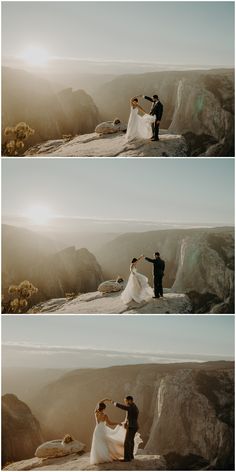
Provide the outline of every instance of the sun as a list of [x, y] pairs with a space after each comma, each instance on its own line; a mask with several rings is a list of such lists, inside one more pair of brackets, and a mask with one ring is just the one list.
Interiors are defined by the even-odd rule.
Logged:
[[27, 214], [27, 218], [30, 220], [31, 224], [42, 226], [47, 225], [51, 217], [50, 211], [48, 207], [40, 205], [34, 205], [28, 210]]
[[21, 58], [29, 65], [36, 67], [46, 67], [49, 61], [49, 55], [47, 51], [45, 49], [33, 46], [28, 48], [21, 54]]

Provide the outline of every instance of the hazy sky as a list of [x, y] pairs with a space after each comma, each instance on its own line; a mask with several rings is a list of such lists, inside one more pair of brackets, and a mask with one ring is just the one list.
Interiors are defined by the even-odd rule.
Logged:
[[219, 224], [233, 224], [234, 216], [234, 159], [228, 159], [118, 159], [5, 159], [2, 163], [2, 215], [20, 216], [28, 213], [28, 208], [40, 205], [46, 207], [52, 216], [79, 217], [147, 220], [163, 222]]
[[9, 55], [18, 56], [28, 47], [35, 46], [46, 49], [50, 56], [71, 57], [86, 59], [121, 61], [155, 62], [165, 64], [182, 64], [219, 65], [232, 66], [234, 62], [234, 2], [210, 2], [204, 1], [192, 2], [73, 2], [3, 2], [2, 26], [3, 56]]
[[[56, 367], [58, 358], [66, 360], [67, 354], [74, 367], [78, 364], [81, 368], [81, 357], [85, 355], [84, 366], [88, 366], [88, 360], [97, 366], [104, 366], [104, 361], [106, 357], [106, 365], [123, 364], [145, 362], [158, 362], [158, 354], [166, 355], [167, 359], [173, 360], [171, 356], [180, 358], [186, 354], [196, 360], [200, 359], [205, 356], [205, 360], [214, 356], [220, 359], [234, 358], [234, 317], [224, 316], [127, 316], [41, 316], [5, 316], [2, 320], [2, 342], [9, 345], [8, 350], [9, 359], [4, 362], [8, 363], [14, 359], [15, 365], [21, 362], [23, 356], [24, 362], [32, 366], [32, 362], [40, 362], [47, 359], [47, 366]], [[97, 350], [93, 359], [88, 352], [83, 353], [80, 349], [90, 349]], [[112, 355], [112, 351], [121, 351], [119, 352]], [[121, 355], [122, 352], [126, 353], [123, 359]], [[136, 353], [144, 353], [141, 355], [136, 357]], [[107, 351], [100, 354], [99, 350]], [[70, 366], [64, 363], [63, 367]]]

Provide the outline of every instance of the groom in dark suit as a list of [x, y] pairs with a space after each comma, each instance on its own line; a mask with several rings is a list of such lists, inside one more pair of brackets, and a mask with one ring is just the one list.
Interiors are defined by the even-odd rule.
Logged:
[[160, 254], [161, 253], [157, 252], [154, 254], [155, 258], [153, 259], [146, 257], [144, 259], [153, 264], [153, 273], [154, 291], [154, 295], [156, 295], [152, 298], [159, 298], [160, 296], [163, 297], [163, 290], [162, 281], [164, 274], [165, 266], [165, 262], [161, 259]]
[[117, 402], [110, 400], [107, 401], [111, 402], [116, 407], [126, 411], [126, 418], [125, 422], [126, 434], [124, 445], [124, 462], [128, 462], [134, 459], [134, 441], [135, 435], [139, 428], [138, 423], [138, 419], [139, 411], [133, 400], [133, 397], [129, 395], [124, 400], [125, 404], [121, 404]]
[[159, 128], [163, 112], [163, 106], [159, 99], [158, 95], [154, 94], [152, 98], [144, 95], [143, 98], [147, 100], [152, 102], [151, 110], [150, 110], [149, 114], [153, 116], [155, 115], [156, 116], [156, 120], [154, 124], [152, 125], [153, 131], [153, 137], [150, 139], [153, 141], [158, 141], [159, 139]]

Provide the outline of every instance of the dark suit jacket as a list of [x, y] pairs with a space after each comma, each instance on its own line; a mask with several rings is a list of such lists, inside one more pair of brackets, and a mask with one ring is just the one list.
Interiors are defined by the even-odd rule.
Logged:
[[159, 121], [161, 120], [163, 112], [163, 107], [162, 103], [158, 100], [159, 101], [155, 102], [154, 101], [151, 97], [145, 96], [144, 97], [145, 99], [151, 101], [153, 105], [152, 105], [150, 113], [150, 115], [156, 115], [156, 120]]
[[161, 258], [153, 259], [146, 257], [144, 258], [149, 262], [153, 263], [153, 269], [154, 277], [156, 276], [160, 276], [164, 274], [165, 267], [165, 263]]
[[139, 426], [138, 423], [137, 419], [138, 420], [139, 411], [137, 407], [134, 403], [130, 405], [126, 405], [122, 404], [116, 402], [116, 407], [117, 407], [123, 410], [127, 411], [126, 421], [128, 426], [128, 428], [133, 428], [138, 430]]

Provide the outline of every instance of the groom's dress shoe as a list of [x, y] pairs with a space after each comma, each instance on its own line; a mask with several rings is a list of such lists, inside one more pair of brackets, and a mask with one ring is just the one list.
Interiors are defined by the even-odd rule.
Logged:
[[157, 296], [153, 296], [152, 298], [156, 299], [161, 297]]

